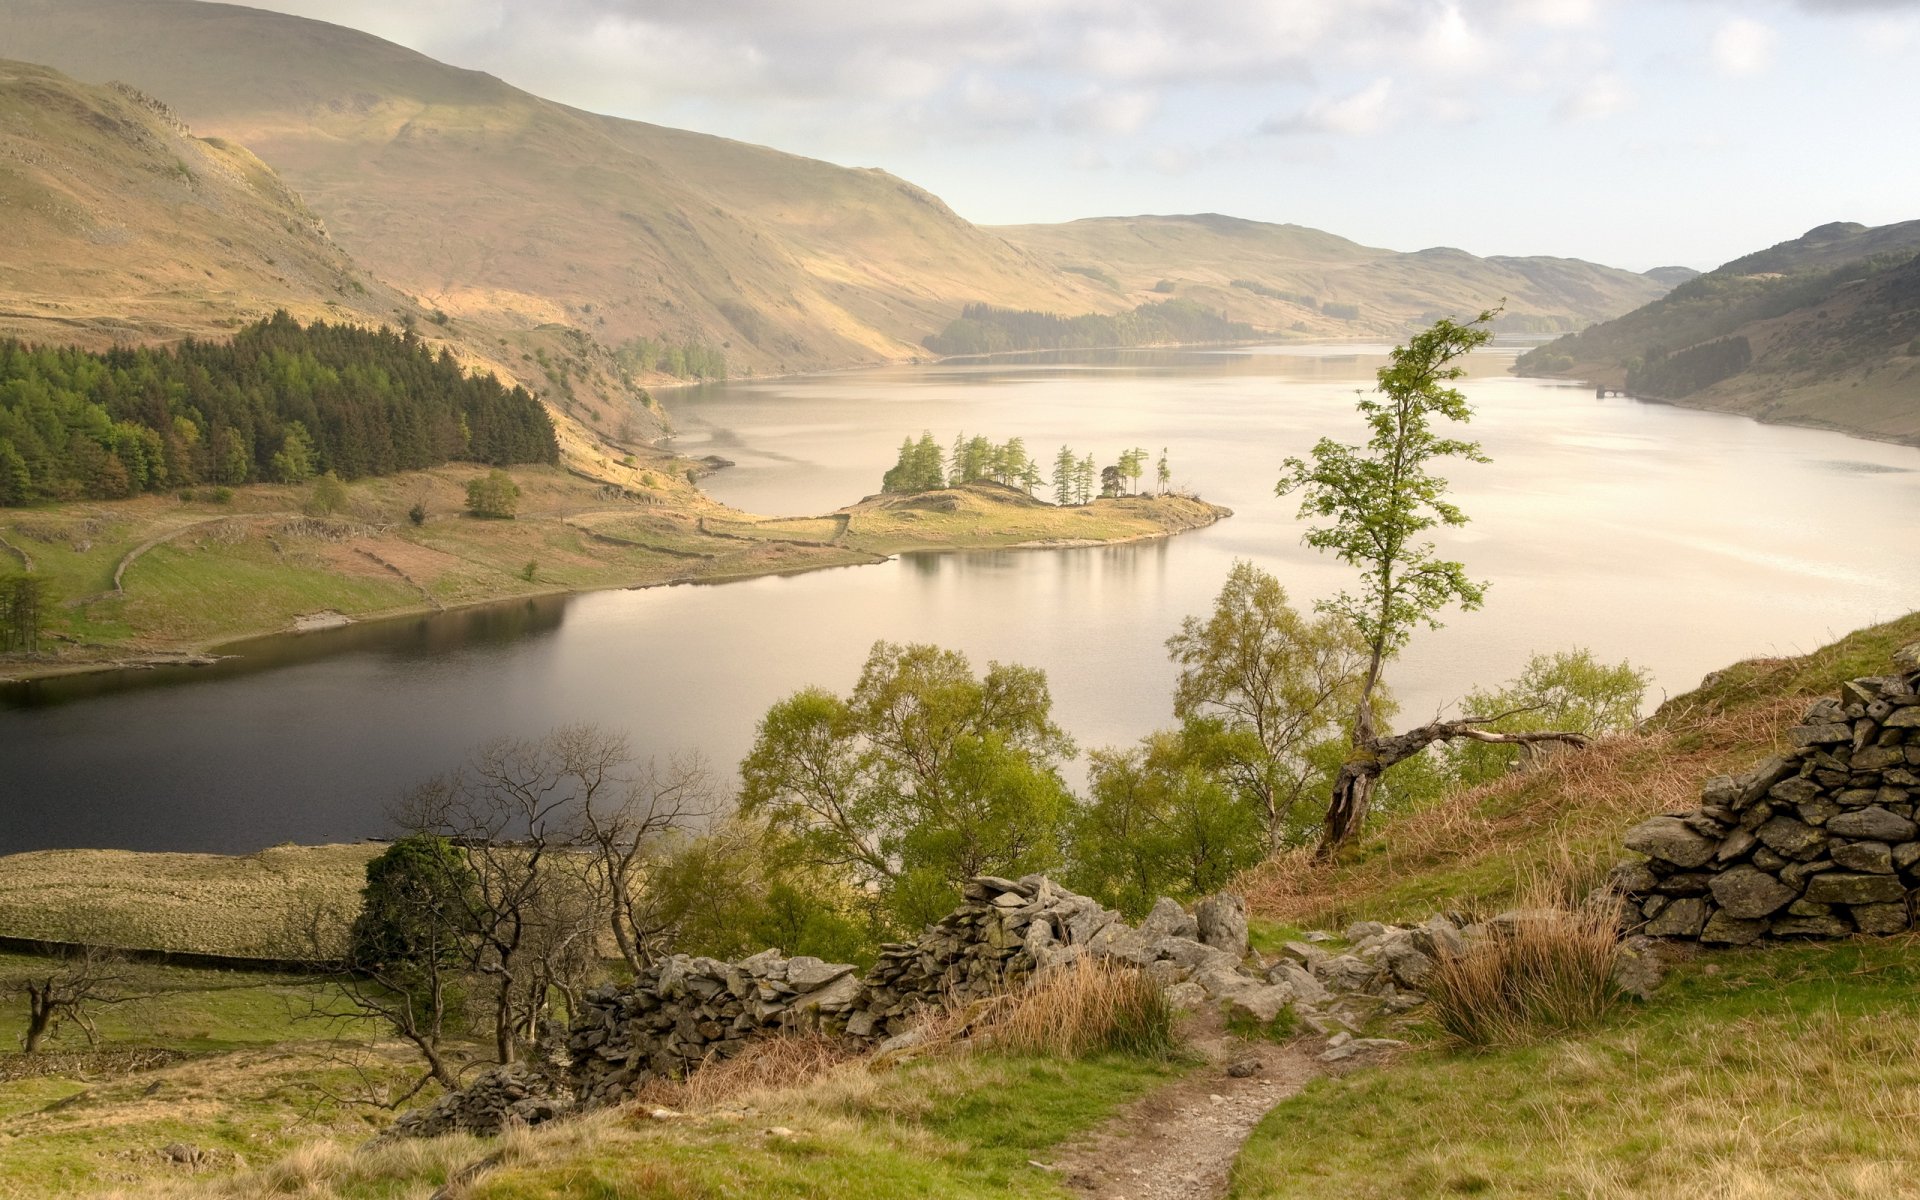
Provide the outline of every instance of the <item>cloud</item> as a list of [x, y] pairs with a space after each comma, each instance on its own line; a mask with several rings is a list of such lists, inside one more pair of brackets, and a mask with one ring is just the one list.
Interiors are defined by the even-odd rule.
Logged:
[[1762, 73], [1772, 64], [1774, 52], [1779, 36], [1772, 27], [1747, 18], [1731, 17], [1724, 21], [1714, 33], [1710, 46], [1710, 55], [1716, 67], [1725, 75], [1737, 77], [1750, 76]]
[[1593, 76], [1577, 89], [1563, 98], [1556, 108], [1556, 116], [1563, 121], [1583, 121], [1604, 119], [1625, 109], [1634, 101], [1632, 92], [1618, 75], [1607, 71]]
[[1367, 136], [1381, 132], [1390, 121], [1393, 84], [1391, 77], [1380, 77], [1360, 90], [1340, 97], [1317, 99], [1296, 112], [1272, 117], [1260, 125], [1259, 132], [1272, 135], [1291, 135], [1319, 133], [1352, 136]]

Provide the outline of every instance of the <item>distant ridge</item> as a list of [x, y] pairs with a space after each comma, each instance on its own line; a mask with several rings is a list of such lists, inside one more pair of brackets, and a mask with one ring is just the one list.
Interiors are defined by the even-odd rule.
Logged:
[[1554, 341], [1520, 358], [1522, 373], [1576, 377], [1647, 398], [1748, 414], [1765, 420], [1819, 427], [1920, 445], [1920, 247], [1920, 220], [1877, 227], [1837, 221], [1747, 255], [1679, 285], [1666, 296], [1614, 320]]

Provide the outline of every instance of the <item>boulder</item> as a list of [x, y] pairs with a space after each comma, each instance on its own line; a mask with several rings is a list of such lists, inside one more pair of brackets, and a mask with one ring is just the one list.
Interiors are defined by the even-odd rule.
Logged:
[[1882, 841], [1862, 841], [1833, 847], [1829, 854], [1836, 865], [1849, 871], [1891, 875], [1895, 871], [1891, 848]]
[[1788, 859], [1796, 859], [1810, 855], [1827, 840], [1827, 835], [1820, 830], [1794, 817], [1776, 815], [1755, 831], [1758, 840], [1777, 853]]
[[1659, 914], [1648, 922], [1643, 931], [1653, 937], [1697, 937], [1706, 924], [1709, 906], [1706, 900], [1694, 897], [1676, 899], [1663, 908]]
[[1734, 945], [1746, 945], [1756, 940], [1768, 931], [1769, 923], [1766, 919], [1742, 919], [1733, 917], [1724, 911], [1716, 911], [1708, 920], [1699, 935], [1701, 942]]
[[1245, 901], [1241, 895], [1230, 893], [1219, 893], [1202, 899], [1196, 906], [1194, 915], [1197, 924], [1199, 940], [1205, 944], [1232, 954], [1237, 958], [1243, 958], [1250, 952]]
[[1850, 916], [1861, 933], [1870, 934], [1890, 934], [1903, 932], [1909, 928], [1907, 906], [1903, 903], [1858, 904], [1850, 909]]
[[1834, 904], [1863, 905], [1899, 902], [1904, 900], [1905, 890], [1897, 877], [1885, 875], [1844, 873], [1834, 872], [1817, 875], [1809, 880], [1805, 897], [1809, 902]]
[[1155, 938], [1172, 938], [1199, 939], [1199, 922], [1176, 901], [1162, 896], [1139, 926], [1141, 932]]

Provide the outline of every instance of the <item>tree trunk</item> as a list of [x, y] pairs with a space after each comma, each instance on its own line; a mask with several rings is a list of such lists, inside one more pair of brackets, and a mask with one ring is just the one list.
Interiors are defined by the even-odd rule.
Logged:
[[38, 1052], [51, 1028], [56, 1009], [49, 998], [45, 999], [39, 991], [29, 987], [30, 1005], [29, 1019], [24, 1039], [23, 1054], [32, 1055]]
[[1343, 763], [1336, 778], [1331, 801], [1325, 819], [1319, 853], [1323, 857], [1329, 856], [1363, 827], [1369, 811], [1371, 800], [1383, 768], [1377, 756], [1369, 755], [1362, 758], [1358, 757]]

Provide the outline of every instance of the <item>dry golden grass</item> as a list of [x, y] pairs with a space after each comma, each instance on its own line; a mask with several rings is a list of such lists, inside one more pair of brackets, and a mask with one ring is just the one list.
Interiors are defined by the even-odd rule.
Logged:
[[743, 1105], [745, 1098], [809, 1088], [824, 1077], [852, 1064], [850, 1070], [865, 1074], [865, 1064], [846, 1041], [815, 1034], [793, 1034], [755, 1042], [734, 1058], [711, 1062], [681, 1080], [654, 1080], [635, 1094], [634, 1103], [642, 1109], [662, 1108], [694, 1114]]
[[1461, 1042], [1474, 1046], [1511, 1045], [1588, 1026], [1605, 1015], [1619, 997], [1611, 979], [1618, 960], [1617, 912], [1598, 904], [1575, 909], [1525, 904], [1516, 922], [1458, 952], [1439, 955], [1428, 989], [1434, 1019], [1445, 1032]]
[[1785, 730], [1804, 708], [1804, 697], [1774, 697], [1729, 708], [1701, 704], [1670, 715], [1650, 728], [1602, 740], [1589, 749], [1552, 756], [1536, 768], [1445, 796], [1438, 804], [1389, 820], [1352, 852], [1330, 862], [1302, 849], [1277, 856], [1253, 868], [1239, 881], [1254, 916], [1282, 923], [1336, 925], [1359, 915], [1415, 916], [1440, 908], [1484, 909], [1511, 906], [1526, 878], [1547, 874], [1593, 884], [1620, 855], [1619, 839], [1626, 829], [1649, 815], [1693, 807], [1706, 776], [1741, 769], [1783, 747]]
[[[290, 929], [301, 917], [318, 912], [356, 912], [366, 864], [383, 848], [369, 843], [310, 847], [280, 846], [243, 856], [92, 850], [41, 851], [0, 857], [0, 935], [113, 946], [256, 957], [302, 957], [305, 951], [288, 943]], [[334, 934], [344, 936], [344, 917]]]
[[976, 1025], [974, 1039], [983, 1047], [1015, 1055], [1079, 1057], [1112, 1051], [1150, 1058], [1169, 1058], [1176, 1048], [1173, 1011], [1161, 989], [1137, 969], [1084, 956], [1069, 965], [1040, 973], [1026, 989], [1000, 997]]

